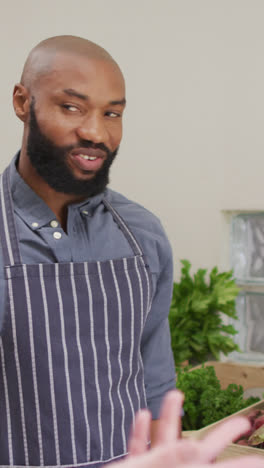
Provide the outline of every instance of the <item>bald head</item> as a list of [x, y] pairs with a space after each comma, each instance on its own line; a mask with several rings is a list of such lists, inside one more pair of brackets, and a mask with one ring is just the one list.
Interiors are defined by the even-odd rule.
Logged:
[[105, 49], [91, 41], [77, 36], [64, 35], [62, 36], [55, 36], [42, 41], [32, 49], [25, 63], [21, 79], [21, 84], [27, 88], [30, 89], [33, 83], [41, 77], [51, 73], [57, 58], [62, 55], [75, 56], [82, 56], [88, 59], [101, 60], [112, 62], [118, 69], [119, 67], [112, 57]]

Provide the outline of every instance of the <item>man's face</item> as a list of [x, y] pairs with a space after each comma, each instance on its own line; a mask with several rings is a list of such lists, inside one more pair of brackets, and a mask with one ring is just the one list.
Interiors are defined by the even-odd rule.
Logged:
[[108, 174], [109, 168], [117, 152], [122, 136], [122, 115], [125, 104], [124, 98], [125, 92], [122, 75], [114, 63], [105, 61], [91, 60], [81, 56], [75, 57], [59, 56], [51, 73], [41, 78], [32, 91], [32, 96], [27, 138], [27, 153], [32, 165], [46, 182], [57, 191], [79, 195], [93, 195], [103, 190], [108, 181]]

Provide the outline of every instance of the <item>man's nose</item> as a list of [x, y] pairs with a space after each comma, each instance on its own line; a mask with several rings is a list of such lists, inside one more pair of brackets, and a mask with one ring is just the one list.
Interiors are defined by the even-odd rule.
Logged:
[[106, 129], [104, 120], [102, 116], [96, 115], [90, 115], [85, 118], [82, 123], [77, 129], [77, 133], [80, 139], [87, 140], [91, 141], [95, 143], [105, 143], [107, 140], [108, 133]]

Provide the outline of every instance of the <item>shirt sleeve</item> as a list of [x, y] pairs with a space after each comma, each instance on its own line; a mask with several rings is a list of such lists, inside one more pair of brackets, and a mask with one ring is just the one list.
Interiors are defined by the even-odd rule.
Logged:
[[142, 337], [141, 349], [144, 367], [144, 374], [147, 403], [148, 407], [152, 414], [152, 419], [159, 419], [159, 414], [160, 406], [166, 392], [175, 388], [175, 366], [171, 347], [170, 328], [169, 330], [168, 315], [171, 303], [173, 280], [173, 264], [171, 248], [167, 242], [166, 252], [163, 251], [163, 257], [166, 256], [166, 261], [161, 271], [157, 274], [155, 290], [151, 308], [147, 318]]

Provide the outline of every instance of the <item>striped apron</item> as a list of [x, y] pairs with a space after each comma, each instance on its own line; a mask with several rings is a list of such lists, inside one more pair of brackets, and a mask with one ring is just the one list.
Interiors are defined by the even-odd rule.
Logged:
[[140, 408], [146, 406], [142, 361], [140, 350], [141, 336], [151, 300], [151, 287], [150, 274], [140, 247], [123, 220], [106, 199], [102, 201], [133, 249], [134, 256], [101, 262], [22, 264], [11, 196], [9, 169], [8, 167], [1, 178], [0, 193], [0, 233], [3, 250], [7, 288], [6, 313], [0, 340], [0, 467], [36, 466], [51, 467], [96, 467], [123, 456], [127, 450], [127, 441], [135, 413]]

